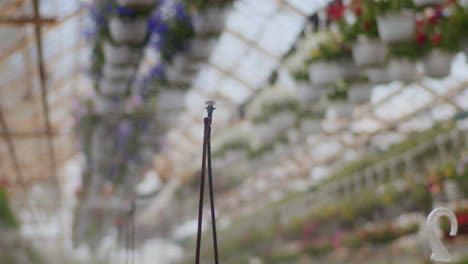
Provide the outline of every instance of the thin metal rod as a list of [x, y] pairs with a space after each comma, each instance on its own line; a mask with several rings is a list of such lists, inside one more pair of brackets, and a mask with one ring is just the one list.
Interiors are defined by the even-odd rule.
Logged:
[[212, 175], [211, 156], [211, 123], [211, 119], [210, 117], [209, 124], [207, 134], [207, 152], [208, 170], [209, 188], [210, 200], [212, 227], [213, 236], [214, 252], [215, 260], [215, 264], [219, 264], [218, 244], [217, 240], [216, 223], [215, 209], [214, 200], [214, 196]]
[[205, 126], [204, 127], [203, 147], [202, 166], [200, 176], [201, 179], [200, 186], [199, 207], [198, 212], [198, 226], [197, 235], [196, 254], [196, 258], [195, 263], [198, 264], [200, 263], [200, 258], [201, 236], [202, 228], [203, 210], [204, 188], [205, 178], [206, 156], [207, 149], [206, 144], [207, 136], [206, 138], [207, 130], [207, 126], [208, 118], [205, 118], [204, 121]]

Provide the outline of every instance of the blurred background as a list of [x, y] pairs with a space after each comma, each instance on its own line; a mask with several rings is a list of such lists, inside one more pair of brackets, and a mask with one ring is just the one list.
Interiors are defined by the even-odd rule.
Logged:
[[[428, 234], [435, 231], [456, 263], [468, 263], [468, 6], [467, 0], [24, 0], [0, 0], [0, 264], [70, 263], [75, 264], [193, 264], [195, 255], [205, 101], [216, 100], [212, 136], [212, 161], [220, 259], [221, 263], [325, 263], [414, 264], [431, 263]], [[209, 197], [205, 193], [201, 263], [214, 262]], [[458, 219], [459, 231], [455, 237], [449, 236], [450, 224], [445, 220], [428, 229], [425, 219], [434, 207], [449, 207]]]

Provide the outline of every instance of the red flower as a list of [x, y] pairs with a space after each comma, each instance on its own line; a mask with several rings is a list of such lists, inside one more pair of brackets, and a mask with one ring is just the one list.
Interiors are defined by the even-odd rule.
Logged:
[[[425, 43], [427, 39], [426, 35], [422, 33], [418, 33], [420, 34], [417, 34], [416, 38], [416, 42], [420, 45], [426, 44]], [[434, 186], [430, 186], [430, 190], [432, 190]]]
[[436, 14], [433, 15], [428, 18], [428, 23], [433, 26], [435, 26], [438, 22], [438, 18]]
[[329, 5], [327, 9], [328, 19], [329, 17], [330, 21], [336, 21], [342, 19], [343, 15], [344, 17], [345, 7], [341, 1], [337, 1], [339, 2], [335, 2]]
[[358, 7], [353, 8], [353, 13], [357, 16], [361, 16], [362, 14], [362, 8], [360, 6], [356, 6]]
[[371, 26], [371, 22], [370, 20], [366, 20], [363, 25], [363, 30], [367, 32], [368, 31], [370, 30]]
[[441, 34], [439, 33], [437, 33], [433, 35], [431, 39], [432, 44], [439, 44], [441, 42], [442, 38]]
[[10, 185], [8, 180], [4, 178], [5, 179], [1, 179], [0, 182], [0, 189], [5, 189], [9, 187]]
[[424, 24], [424, 20], [422, 19], [417, 19], [416, 22], [416, 27], [418, 31], [422, 31]]

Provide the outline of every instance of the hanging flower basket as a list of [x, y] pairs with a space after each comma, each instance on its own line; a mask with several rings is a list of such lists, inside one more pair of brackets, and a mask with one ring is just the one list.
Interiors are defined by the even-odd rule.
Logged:
[[186, 73], [182, 72], [175, 67], [171, 66], [169, 68], [168, 66], [166, 73], [167, 79], [171, 84], [185, 86], [189, 86], [191, 85], [195, 75], [194, 73]]
[[94, 103], [96, 112], [100, 114], [120, 114], [124, 113], [126, 109], [125, 98], [114, 98], [108, 97], [98, 94], [94, 97]]
[[197, 73], [202, 66], [200, 62], [192, 59], [186, 54], [181, 53], [183, 54], [177, 54], [174, 58], [172, 64], [173, 67], [181, 72], [192, 73], [192, 74]]
[[125, 44], [142, 44], [147, 36], [148, 30], [148, 22], [146, 18], [138, 18], [128, 19], [117, 17], [112, 17], [109, 23], [110, 33], [112, 38], [116, 43]]
[[270, 123], [261, 122], [263, 123], [256, 124], [255, 127], [256, 134], [259, 138], [262, 143], [266, 143], [270, 142], [275, 138], [277, 137], [277, 132], [276, 130], [271, 128], [269, 124]]
[[122, 67], [105, 64], [103, 68], [103, 76], [107, 79], [114, 80], [118, 80], [122, 82], [128, 82], [132, 79], [135, 74], [136, 68], [132, 66], [126, 66]]
[[448, 1], [446, 0], [413, 0], [414, 4], [419, 7], [424, 6], [429, 6], [431, 5], [435, 6], [439, 6], [443, 5]]
[[344, 100], [334, 100], [329, 103], [326, 113], [326, 118], [329, 119], [345, 119], [350, 118], [352, 117], [353, 107], [352, 103], [349, 102]]
[[214, 47], [216, 40], [212, 38], [208, 38], [196, 37], [189, 42], [190, 50], [190, 57], [196, 60], [207, 60], [210, 56]]
[[302, 122], [300, 124], [300, 130], [301, 134], [306, 135], [308, 135], [318, 133], [321, 131], [321, 120], [317, 118], [309, 118], [302, 120]]
[[106, 97], [112, 97], [123, 98], [127, 96], [128, 92], [129, 83], [131, 82], [130, 79], [126, 80], [127, 81], [112, 79], [104, 78], [99, 81], [99, 86], [98, 88], [101, 94]]
[[426, 75], [433, 78], [442, 78], [446, 77], [450, 74], [454, 55], [453, 53], [448, 52], [438, 49], [433, 49], [430, 53], [425, 56], [422, 61]]
[[227, 8], [213, 7], [209, 7], [202, 11], [195, 12], [192, 16], [192, 22], [195, 32], [200, 35], [210, 35], [217, 34], [221, 33], [224, 29], [227, 15]]
[[414, 37], [416, 27], [415, 26], [415, 13], [410, 10], [400, 10], [399, 12], [391, 11], [377, 17], [377, 22], [379, 34], [382, 40], [386, 43], [397, 43], [406, 42], [412, 40]]
[[325, 91], [319, 87], [315, 87], [310, 84], [310, 82], [306, 81], [301, 81], [297, 83], [297, 87], [299, 96], [299, 100], [305, 103], [312, 103], [317, 101], [321, 98]]
[[173, 111], [181, 111], [185, 106], [186, 94], [187, 94], [186, 90], [182, 89], [177, 89], [176, 87], [173, 87], [169, 88], [161, 89], [158, 99], [158, 111], [164, 112]]
[[284, 110], [276, 114], [270, 118], [270, 127], [269, 129], [275, 130], [277, 134], [278, 134], [283, 131], [290, 128], [294, 125], [296, 118], [296, 117], [293, 111], [288, 110]]
[[392, 58], [389, 63], [388, 66], [388, 71], [390, 79], [394, 81], [410, 82], [414, 82], [416, 80], [417, 74], [417, 70], [416, 61], [411, 60], [406, 58]]
[[139, 49], [133, 48], [129, 46], [123, 45], [115, 45], [107, 41], [103, 45], [103, 50], [106, 63], [117, 65], [135, 65], [139, 63], [142, 57], [142, 51]]
[[377, 67], [367, 68], [366, 71], [367, 76], [369, 80], [372, 84], [383, 84], [388, 83], [391, 81], [389, 75], [387, 66], [380, 66], [382, 67]]
[[369, 103], [372, 95], [372, 84], [371, 84], [367, 82], [359, 82], [351, 85], [348, 89], [348, 91], [349, 101], [354, 104], [365, 104]]
[[342, 69], [338, 61], [318, 61], [311, 64], [309, 68], [309, 76], [312, 83], [316, 86], [325, 86], [333, 84], [338, 80], [342, 78]]
[[360, 38], [353, 46], [352, 50], [353, 58], [357, 66], [362, 66], [381, 65], [385, 61], [387, 54], [387, 49], [385, 44], [379, 39]]
[[349, 59], [344, 59], [340, 60], [341, 75], [344, 80], [353, 79], [359, 76], [360, 72], [359, 68], [357, 66], [351, 58]]
[[157, 3], [157, 0], [117, 0], [117, 4], [120, 6], [149, 6], [153, 5]]

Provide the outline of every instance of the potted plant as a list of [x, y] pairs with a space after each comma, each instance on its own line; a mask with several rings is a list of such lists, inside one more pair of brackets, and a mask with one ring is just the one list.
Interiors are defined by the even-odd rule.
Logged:
[[365, 104], [369, 103], [372, 95], [372, 90], [373, 86], [372, 85], [366, 77], [362, 77], [347, 82], [346, 86], [348, 86], [348, 93], [349, 101], [354, 104]]
[[140, 44], [144, 42], [148, 32], [147, 22], [148, 24], [147, 18], [135, 18], [133, 19], [117, 17], [117, 16], [111, 18], [109, 22], [110, 33], [112, 38], [116, 43], [123, 44]]
[[306, 105], [299, 109], [296, 125], [299, 131], [302, 136], [306, 136], [312, 134], [317, 133], [321, 131], [321, 122], [324, 116], [323, 108], [315, 104], [313, 105]]
[[358, 66], [364, 66], [379, 65], [384, 62], [387, 54], [386, 45], [379, 38], [376, 17], [377, 13], [375, 1], [355, 1], [352, 2], [351, 8], [356, 18], [353, 23], [349, 23], [345, 18], [340, 21], [340, 29], [347, 43], [352, 43], [352, 53], [354, 61]]
[[320, 87], [315, 87], [310, 83], [309, 76], [307, 72], [308, 71], [299, 71], [292, 74], [296, 82], [296, 85], [298, 93], [298, 97], [301, 102], [305, 104], [310, 103], [316, 102], [317, 101], [322, 97], [324, 90], [325, 89], [320, 89]]
[[370, 83], [375, 84], [382, 84], [389, 83], [391, 80], [388, 72], [388, 68], [386, 64], [381, 66], [376, 66], [367, 68], [366, 71], [365, 71]]
[[350, 75], [341, 64], [344, 60], [349, 60], [351, 57], [351, 50], [344, 46], [339, 36], [335, 33], [326, 31], [324, 40], [318, 46], [313, 48], [311, 52], [311, 57], [308, 61], [309, 65], [309, 77], [312, 83], [313, 84], [318, 87], [328, 86], [333, 84], [338, 80], [342, 79], [345, 75], [349, 76]]
[[110, 79], [105, 77], [100, 80], [98, 85], [98, 89], [101, 94], [106, 97], [115, 97], [122, 98], [126, 97], [129, 93], [129, 89], [128, 88], [131, 82], [131, 80], [130, 79], [126, 80], [118, 79]]
[[216, 39], [199, 36], [197, 36], [189, 41], [189, 56], [195, 60], [195, 61], [206, 60], [209, 58], [215, 45], [217, 41]]
[[378, 14], [377, 19], [377, 25], [380, 38], [386, 43], [397, 43], [406, 42], [413, 39], [415, 31], [415, 14], [413, 0], [382, 0], [377, 2], [376, 1], [376, 6]]
[[232, 4], [234, 0], [223, 0], [219, 1], [215, 0], [183, 0], [187, 8], [192, 11], [192, 22], [196, 33], [200, 35], [209, 35], [218, 34], [222, 32], [224, 28], [228, 9]]
[[114, 80], [119, 80], [123, 82], [129, 82], [134, 76], [136, 72], [136, 68], [133, 66], [116, 66], [109, 64], [105, 64], [102, 70], [102, 72], [103, 76], [107, 79]]
[[105, 61], [110, 64], [117, 65], [135, 65], [139, 63], [142, 57], [142, 50], [131, 46], [125, 45], [116, 45], [109, 41], [103, 41], [103, 50]]
[[456, 23], [455, 17], [451, 16], [445, 17], [443, 7], [439, 7], [435, 9], [430, 8], [425, 14], [425, 17], [417, 22], [418, 40], [422, 34], [424, 41], [424, 46], [426, 53], [422, 60], [426, 75], [433, 78], [442, 78], [450, 75], [453, 58], [459, 49], [460, 30]]
[[326, 119], [336, 119], [351, 118], [352, 114], [353, 105], [348, 101], [348, 92], [345, 86], [339, 84], [328, 94], [329, 104], [326, 113]]
[[95, 97], [93, 102], [94, 108], [96, 113], [101, 114], [121, 114], [125, 112], [126, 108], [126, 102], [125, 98], [115, 98], [109, 97], [102, 95], [98, 92]]
[[414, 82], [417, 77], [417, 60], [423, 56], [424, 52], [423, 47], [413, 42], [408, 42], [410, 43], [393, 44], [389, 46], [389, 54], [388, 73], [391, 80], [395, 81], [410, 82]]

